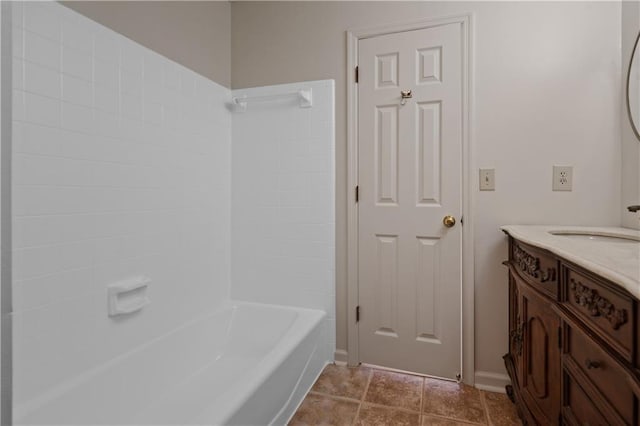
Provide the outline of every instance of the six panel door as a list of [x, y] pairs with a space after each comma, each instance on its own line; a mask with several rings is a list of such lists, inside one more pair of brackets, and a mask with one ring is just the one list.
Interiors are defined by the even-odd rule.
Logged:
[[[445, 215], [453, 215], [459, 222], [462, 209], [461, 197], [462, 117], [461, 23], [455, 23], [432, 28], [373, 37], [359, 41], [358, 127], [359, 137], [359, 302], [361, 309], [359, 332], [360, 360], [366, 363], [454, 379], [461, 369], [461, 226], [445, 227], [442, 220]], [[402, 102], [401, 91], [412, 96]]]

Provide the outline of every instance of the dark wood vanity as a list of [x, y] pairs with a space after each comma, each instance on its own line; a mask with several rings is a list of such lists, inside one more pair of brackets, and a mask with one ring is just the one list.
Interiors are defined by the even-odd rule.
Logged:
[[534, 425], [639, 425], [640, 371], [640, 331], [638, 327], [640, 320], [639, 300], [621, 286], [546, 250], [509, 236], [509, 259], [505, 263], [509, 270], [509, 351], [503, 358], [512, 383], [507, 390], [516, 405], [524, 423]]

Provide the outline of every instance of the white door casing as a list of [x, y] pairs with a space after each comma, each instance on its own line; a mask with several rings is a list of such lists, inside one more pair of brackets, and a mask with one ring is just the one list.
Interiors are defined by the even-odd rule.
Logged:
[[[358, 44], [358, 181], [359, 185], [358, 224], [358, 263], [360, 319], [359, 328], [359, 357], [361, 362], [451, 379], [461, 372], [461, 346], [462, 232], [460, 221], [462, 213], [462, 134], [463, 130], [462, 43], [461, 22], [362, 39]], [[444, 215], [452, 215], [459, 221], [453, 228], [443, 226]], [[411, 90], [412, 98], [401, 104], [400, 90]]]

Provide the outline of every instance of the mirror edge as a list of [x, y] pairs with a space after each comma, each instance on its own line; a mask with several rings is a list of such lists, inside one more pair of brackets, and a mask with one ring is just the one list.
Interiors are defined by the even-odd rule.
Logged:
[[629, 86], [631, 73], [631, 69], [636, 55], [636, 50], [640, 41], [640, 32], [639, 32], [634, 44], [632, 51], [632, 53], [627, 71], [626, 86], [626, 99], [627, 115], [633, 131], [639, 142], [640, 140], [640, 131], [637, 127], [632, 116], [631, 111], [629, 95]]

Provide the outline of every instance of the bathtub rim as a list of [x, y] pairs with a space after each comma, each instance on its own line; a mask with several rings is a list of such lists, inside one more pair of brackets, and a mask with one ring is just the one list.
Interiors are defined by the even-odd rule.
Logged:
[[[292, 341], [291, 331], [294, 326], [302, 327], [301, 318], [307, 318], [312, 321], [303, 332], [299, 331], [296, 341], [303, 339], [319, 326], [326, 317], [326, 312], [322, 310], [238, 300], [228, 299], [209, 311], [200, 314], [177, 327], [107, 361], [78, 375], [69, 378], [53, 387], [46, 390], [40, 394], [13, 407], [12, 420], [18, 424], [26, 420], [40, 410], [45, 409], [59, 398], [108, 372], [112, 368], [132, 357], [144, 355], [144, 351], [148, 350], [161, 341], [178, 334], [197, 324], [210, 319], [227, 311], [231, 312], [241, 306], [251, 306], [266, 307], [281, 310], [293, 311], [299, 314], [278, 342], [284, 339], [289, 343], [280, 353], [280, 357], [273, 360], [275, 347], [266, 353], [252, 369], [256, 369], [264, 365], [267, 360], [271, 360], [274, 368], [278, 365], [295, 350], [296, 346]], [[229, 418], [241, 407], [269, 376], [269, 370], [261, 368], [258, 373], [248, 381], [241, 383], [234, 383], [231, 389], [235, 389], [244, 383], [243, 389], [251, 389], [251, 391], [245, 391], [243, 395], [228, 404], [233, 410], [226, 408], [220, 417], [223, 421]], [[163, 391], [136, 412], [132, 413], [132, 418], [137, 422], [139, 415], [188, 382], [192, 374]]]
[[[262, 354], [258, 362], [250, 366], [250, 374], [243, 374], [240, 380], [231, 383], [224, 393], [216, 395], [212, 401], [211, 405], [195, 412], [185, 419], [185, 424], [206, 424], [223, 425], [228, 423], [243, 407], [274, 373], [299, 347], [300, 343], [316, 331], [321, 337], [324, 332], [323, 328], [323, 320], [327, 317], [326, 312], [322, 310], [238, 300], [229, 300], [218, 312], [235, 310], [242, 306], [291, 311], [297, 313], [296, 317], [276, 343], [269, 351]], [[159, 406], [161, 411], [165, 406], [162, 401], [174, 401], [172, 395], [189, 394], [191, 385], [201, 374], [207, 374], [209, 369], [215, 367], [212, 362], [168, 389], [134, 415], [134, 424], [161, 424], [166, 426], [176, 424], [177, 420], [161, 422], [163, 416], [155, 417]], [[268, 422], [272, 423], [290, 400], [284, 406], [279, 408], [276, 416], [272, 419], [264, 419]], [[207, 320], [207, 316], [203, 316], [202, 320]]]
[[[223, 412], [218, 417], [215, 424], [226, 424], [234, 415], [269, 378], [274, 371], [297, 349], [299, 343], [309, 336], [312, 332], [322, 325], [323, 320], [328, 316], [324, 310], [288, 306], [236, 300], [230, 300], [233, 309], [240, 305], [251, 306], [265, 306], [293, 311], [301, 314], [293, 322], [274, 348], [269, 351], [251, 370], [259, 373], [250, 377], [247, 381], [237, 382], [232, 385], [229, 393], [221, 398], [216, 404], [224, 403], [226, 399], [231, 399]], [[231, 395], [237, 395], [238, 388], [242, 390], [241, 397], [231, 398]], [[287, 346], [278, 351], [276, 351], [284, 342]]]

